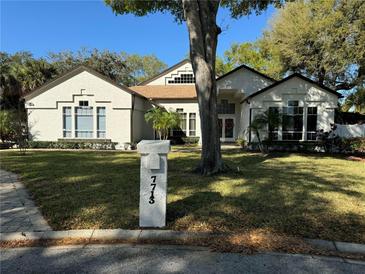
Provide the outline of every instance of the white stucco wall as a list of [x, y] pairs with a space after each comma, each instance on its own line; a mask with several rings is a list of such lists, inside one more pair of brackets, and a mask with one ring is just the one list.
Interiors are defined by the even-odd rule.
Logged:
[[[28, 113], [28, 119], [31, 133], [35, 140], [48, 141], [56, 141], [63, 138], [63, 118], [62, 113], [63, 107], [72, 107], [72, 113], [74, 114], [75, 107], [79, 105], [79, 101], [85, 100], [89, 101], [89, 106], [93, 106], [94, 118], [94, 138], [96, 138], [96, 109], [98, 106], [106, 108], [106, 139], [110, 139], [114, 142], [118, 142], [121, 147], [123, 143], [131, 141], [131, 117], [132, 95], [118, 87], [86, 71], [83, 71], [77, 75], [45, 91], [37, 96], [26, 101], [26, 106]], [[148, 101], [137, 96], [137, 107], [140, 111], [144, 106], [140, 101]], [[137, 134], [143, 135], [143, 128], [143, 124], [135, 125], [135, 130], [142, 132]], [[75, 122], [73, 114], [72, 123], [72, 138], [74, 138]]]
[[299, 106], [304, 107], [304, 112], [303, 123], [306, 124], [306, 107], [317, 107], [317, 130], [322, 129], [325, 131], [330, 131], [330, 124], [334, 122], [335, 109], [337, 108], [338, 97], [336, 95], [325, 90], [316, 85], [297, 77], [294, 77], [252, 98], [248, 99], [248, 103], [246, 102], [242, 103], [242, 110], [241, 114], [242, 126], [241, 132], [242, 136], [248, 139], [248, 134], [243, 134], [244, 132], [248, 132], [247, 128], [249, 124], [249, 109], [252, 108], [252, 119], [259, 113], [267, 110], [270, 106], [283, 107], [287, 106], [288, 100], [299, 100]]
[[274, 82], [264, 77], [245, 68], [242, 68], [222, 78], [217, 81], [217, 89], [231, 89], [236, 90], [241, 93], [244, 93], [244, 96], [248, 96], [253, 93], [273, 83]]
[[148, 101], [139, 97], [135, 97], [133, 116], [132, 120], [133, 122], [132, 130], [133, 132], [133, 142], [138, 142], [142, 140], [142, 139], [149, 140], [154, 139], [154, 132], [152, 128], [151, 124], [147, 123], [145, 120], [144, 116], [147, 110], [153, 107], [151, 103]]

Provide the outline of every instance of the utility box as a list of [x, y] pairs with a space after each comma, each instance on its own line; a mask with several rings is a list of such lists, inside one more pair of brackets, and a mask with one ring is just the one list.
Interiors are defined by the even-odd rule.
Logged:
[[140, 180], [140, 202], [139, 227], [164, 227], [166, 223], [167, 172], [167, 155], [170, 150], [170, 141], [166, 140], [143, 140], [137, 144], [137, 150], [141, 155]]

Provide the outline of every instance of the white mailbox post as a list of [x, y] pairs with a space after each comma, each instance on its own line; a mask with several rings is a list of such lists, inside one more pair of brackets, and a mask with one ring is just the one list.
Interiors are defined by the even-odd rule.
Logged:
[[164, 227], [166, 224], [166, 202], [167, 180], [167, 155], [170, 150], [170, 141], [166, 140], [143, 140], [137, 144], [137, 150], [141, 155], [140, 182], [140, 212], [139, 223], [140, 227]]

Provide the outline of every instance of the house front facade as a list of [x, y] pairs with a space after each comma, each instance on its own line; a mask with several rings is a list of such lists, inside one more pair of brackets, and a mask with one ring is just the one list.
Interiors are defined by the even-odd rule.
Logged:
[[[117, 148], [123, 148], [125, 143], [137, 142], [143, 139], [152, 139], [156, 137], [152, 128], [144, 119], [144, 113], [149, 109], [156, 106], [179, 112], [181, 116], [180, 128], [172, 131], [171, 135], [201, 138], [199, 110], [195, 86], [195, 80], [190, 60], [184, 60], [156, 76], [133, 87], [127, 87], [114, 83], [104, 76], [86, 67], [79, 67], [45, 85], [24, 97], [30, 131], [33, 140], [54, 141], [68, 139], [106, 139], [118, 143]], [[217, 107], [221, 142], [234, 142], [238, 137], [254, 143], [258, 139], [248, 129], [256, 115], [270, 109], [282, 112], [285, 123], [278, 128], [270, 129], [275, 140], [302, 141], [315, 140], [315, 131], [321, 129], [327, 131], [334, 120], [335, 111], [340, 94], [299, 74], [294, 74], [279, 81], [271, 78], [243, 65], [222, 76], [217, 79]], [[267, 131], [263, 131], [263, 136], [267, 135]]]

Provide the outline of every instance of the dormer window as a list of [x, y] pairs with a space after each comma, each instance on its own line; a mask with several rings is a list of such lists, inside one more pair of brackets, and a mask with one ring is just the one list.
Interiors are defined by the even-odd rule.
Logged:
[[172, 80], [169, 80], [168, 83], [171, 84], [182, 84], [191, 83], [195, 83], [195, 78], [193, 74], [181, 74], [181, 75], [176, 77]]

